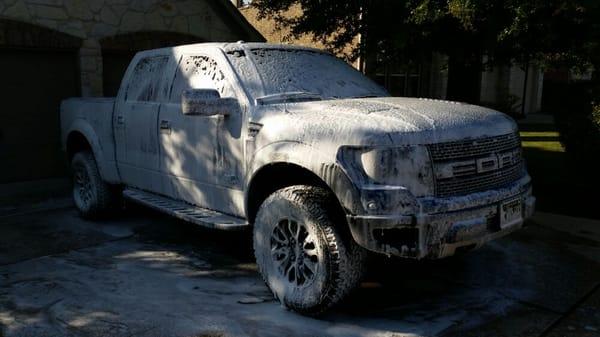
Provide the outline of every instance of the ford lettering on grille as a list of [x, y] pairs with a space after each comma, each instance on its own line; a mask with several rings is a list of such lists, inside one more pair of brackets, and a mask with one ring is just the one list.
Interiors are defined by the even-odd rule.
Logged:
[[462, 195], [501, 187], [510, 184], [523, 176], [524, 170], [519, 137], [516, 133], [502, 136], [454, 142], [435, 144], [428, 146], [433, 160], [436, 183], [436, 196], [443, 197]]

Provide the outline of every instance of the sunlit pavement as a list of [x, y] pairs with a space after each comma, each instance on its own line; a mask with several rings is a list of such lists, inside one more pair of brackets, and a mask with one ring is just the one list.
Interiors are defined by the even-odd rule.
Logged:
[[[318, 319], [303, 317], [287, 311], [274, 301], [258, 274], [253, 260], [250, 237], [247, 233], [232, 234], [205, 230], [142, 208], [135, 208], [111, 218], [95, 222], [80, 219], [72, 207], [64, 207], [57, 209], [0, 213], [0, 336], [337, 336], [600, 336], [600, 244], [588, 226], [580, 227], [559, 217], [549, 226], [533, 221], [526, 229], [469, 254], [441, 261], [413, 263], [384, 259], [372, 260], [366, 281], [347, 301], [327, 315]], [[554, 219], [550, 214], [540, 220]]]

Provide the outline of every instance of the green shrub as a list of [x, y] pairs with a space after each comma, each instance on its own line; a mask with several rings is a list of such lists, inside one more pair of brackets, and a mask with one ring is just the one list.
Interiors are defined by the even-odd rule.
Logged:
[[592, 107], [592, 112], [591, 119], [594, 126], [597, 130], [600, 130], [600, 102], [593, 102]]
[[563, 92], [565, 95], [559, 106], [555, 107], [555, 120], [560, 136], [561, 141], [565, 147], [567, 154], [571, 160], [571, 164], [576, 168], [576, 172], [586, 173], [585, 179], [591, 178], [593, 183], [597, 184], [600, 179], [596, 177], [600, 170], [600, 86], [589, 83], [576, 83], [566, 86]]

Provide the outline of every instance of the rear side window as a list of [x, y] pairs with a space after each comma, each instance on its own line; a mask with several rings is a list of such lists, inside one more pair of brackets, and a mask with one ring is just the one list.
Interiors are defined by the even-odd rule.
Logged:
[[233, 88], [227, 80], [215, 60], [206, 56], [184, 56], [181, 60], [173, 84], [171, 98], [170, 102], [180, 102], [183, 91], [189, 89], [214, 89], [218, 91], [221, 97], [234, 97], [235, 95]]
[[168, 56], [155, 56], [141, 59], [135, 66], [132, 76], [130, 77], [128, 86], [125, 97], [125, 101], [157, 101], [160, 88], [165, 69], [167, 65], [169, 58]]

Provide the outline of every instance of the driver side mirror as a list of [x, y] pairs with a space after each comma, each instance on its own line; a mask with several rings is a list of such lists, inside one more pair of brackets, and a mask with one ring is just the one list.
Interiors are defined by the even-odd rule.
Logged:
[[181, 101], [182, 113], [186, 115], [212, 116], [217, 115], [222, 115], [226, 116], [231, 114], [234, 110], [238, 108], [238, 101], [234, 98], [221, 98], [219, 92], [214, 89], [192, 89], [183, 91]]

